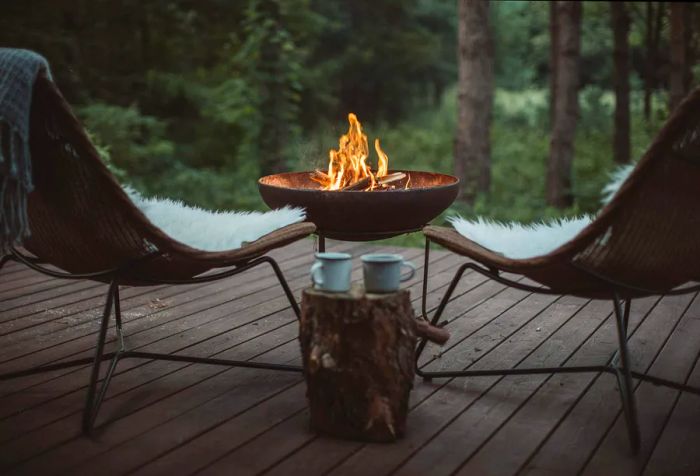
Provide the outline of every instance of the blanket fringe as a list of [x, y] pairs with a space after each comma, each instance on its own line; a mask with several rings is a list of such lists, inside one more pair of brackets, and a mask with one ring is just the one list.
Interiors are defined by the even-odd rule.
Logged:
[[19, 132], [11, 127], [7, 122], [0, 119], [0, 256], [11, 253], [12, 247], [21, 245], [23, 239], [30, 234], [27, 212], [27, 198], [33, 189], [32, 182], [30, 154], [28, 142], [23, 140]]

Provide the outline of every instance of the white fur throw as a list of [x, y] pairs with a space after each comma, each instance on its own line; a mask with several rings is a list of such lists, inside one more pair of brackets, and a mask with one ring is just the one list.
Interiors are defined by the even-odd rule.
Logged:
[[[487, 249], [500, 253], [509, 258], [516, 259], [530, 258], [544, 255], [558, 248], [573, 238], [593, 220], [595, 216], [585, 215], [580, 217], [555, 220], [545, 223], [526, 224], [514, 223], [501, 223], [482, 218], [474, 220], [467, 220], [458, 216], [449, 217], [448, 220], [457, 232]], [[627, 178], [633, 169], [635, 165], [628, 165], [617, 168], [610, 176], [611, 180], [603, 189], [602, 203], [607, 204]]]
[[222, 251], [240, 248], [243, 243], [253, 241], [284, 226], [304, 221], [306, 212], [300, 208], [287, 207], [267, 212], [228, 212], [210, 211], [186, 205], [179, 201], [156, 198], [146, 198], [131, 188], [124, 189], [134, 203], [152, 223], [174, 239], [191, 247], [206, 251]]
[[609, 203], [621, 186], [627, 179], [637, 164], [629, 164], [627, 165], [620, 166], [610, 174], [610, 182], [605, 185], [602, 191], [602, 204], [605, 205]]

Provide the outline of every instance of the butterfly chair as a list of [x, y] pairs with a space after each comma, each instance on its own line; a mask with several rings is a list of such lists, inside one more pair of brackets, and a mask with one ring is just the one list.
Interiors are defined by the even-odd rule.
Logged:
[[[437, 371], [423, 371], [416, 360], [417, 373], [426, 379], [437, 378], [590, 372], [608, 372], [617, 377], [631, 444], [634, 451], [638, 450], [640, 441], [632, 377], [700, 395], [700, 389], [632, 370], [627, 343], [631, 299], [653, 295], [672, 295], [700, 291], [700, 218], [700, 88], [685, 99], [659, 133], [656, 139], [609, 204], [604, 207], [595, 220], [571, 240], [545, 255], [528, 259], [511, 259], [485, 248], [463, 236], [452, 228], [428, 226], [423, 229], [426, 240], [423, 291], [423, 318], [437, 326], [456, 286], [466, 270], [472, 270], [508, 286], [530, 292], [612, 300], [617, 329], [618, 350], [608, 364], [599, 366]], [[429, 255], [431, 241], [472, 260], [459, 268], [432, 317], [428, 318], [426, 307]], [[543, 286], [525, 284], [503, 276], [504, 271], [526, 277]], [[425, 347], [426, 341], [422, 339], [417, 350], [417, 360]]]
[[[31, 234], [22, 245], [32, 256], [15, 249], [0, 262], [0, 266], [9, 260], [18, 261], [37, 271], [57, 278], [97, 280], [109, 284], [97, 340], [94, 358], [82, 358], [0, 375], [2, 380], [81, 365], [92, 364], [82, 422], [83, 432], [91, 430], [118, 362], [126, 357], [300, 372], [300, 367], [280, 364], [230, 360], [126, 350], [120, 308], [119, 289], [121, 285], [139, 286], [159, 284], [192, 284], [209, 282], [242, 273], [261, 264], [270, 264], [298, 318], [299, 307], [277, 263], [264, 253], [310, 235], [316, 230], [312, 223], [298, 223], [281, 228], [237, 249], [219, 252], [207, 252], [192, 248], [171, 238], [151, 223], [131, 201], [99, 158], [96, 150], [56, 86], [44, 75], [40, 75], [35, 83], [30, 122], [30, 143], [35, 189], [28, 197], [28, 215]], [[105, 352], [106, 333], [113, 314], [119, 348], [114, 352]], [[100, 380], [102, 363], [109, 360], [105, 376]]]

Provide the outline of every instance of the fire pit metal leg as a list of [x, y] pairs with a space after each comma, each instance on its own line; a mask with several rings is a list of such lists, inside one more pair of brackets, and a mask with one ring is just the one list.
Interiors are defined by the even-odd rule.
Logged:
[[430, 241], [427, 237], [425, 240], [424, 263], [424, 267], [422, 289], [421, 310], [423, 319], [429, 321], [427, 309], [427, 286], [429, 275], [429, 263], [430, 245]]

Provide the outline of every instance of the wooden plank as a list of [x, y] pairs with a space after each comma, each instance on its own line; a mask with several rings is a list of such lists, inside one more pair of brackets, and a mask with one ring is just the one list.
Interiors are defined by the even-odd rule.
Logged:
[[[259, 453], [264, 450], [268, 459], [282, 458], [288, 446], [284, 445], [271, 445], [263, 444], [256, 440], [242, 447], [240, 451], [236, 451], [226, 456], [221, 462], [217, 462], [212, 470], [225, 470], [229, 461], [236, 461], [242, 464], [237, 464], [237, 468], [243, 467], [258, 468], [257, 462], [252, 461], [248, 461], [248, 457]], [[273, 441], [282, 440], [297, 441], [299, 445], [305, 444], [307, 440], [313, 440], [315, 436], [309, 433], [304, 436], [294, 436], [286, 435], [289, 426], [285, 425], [270, 432], [265, 435], [260, 441], [267, 441], [271, 438]], [[304, 427], [307, 425], [297, 418], [297, 422], [289, 424]], [[283, 433], [281, 436], [279, 432]]]
[[23, 274], [26, 274], [33, 271], [23, 264], [19, 263], [15, 261], [8, 261], [0, 270], [0, 280], [4, 281], [5, 279], [10, 280]]
[[[274, 432], [266, 432], [260, 435], [248, 444], [242, 446], [198, 472], [201, 476], [212, 476], [216, 475], [227, 476], [231, 474], [234, 467], [236, 476], [246, 476], [259, 474], [284, 457], [292, 454], [305, 444], [312, 436], [307, 423], [309, 418], [308, 409], [278, 424]], [[260, 455], [266, 455], [262, 459]]]
[[[621, 407], [616, 380], [602, 377], [595, 380], [585, 393], [568, 412], [566, 416], [539, 446], [536, 452], [524, 466], [523, 472], [530, 474], [548, 474], [566, 472], [576, 473], [582, 470], [589, 458], [595, 453], [601, 440], [620, 411]], [[665, 297], [655, 306], [649, 315], [631, 336], [629, 344], [633, 363], [636, 369], [644, 369], [648, 367], [665, 340], [688, 307], [691, 298], [687, 296], [680, 297]], [[626, 436], [617, 443], [628, 455], [629, 449]]]
[[[697, 453], [698, 447], [698, 435], [700, 427], [700, 396], [685, 393], [681, 393], [674, 403], [673, 411], [665, 426], [663, 431], [646, 466], [643, 475], [648, 476], [664, 475], [668, 476], [677, 475], [700, 475], [700, 458]], [[687, 383], [700, 389], [700, 360], [696, 360], [695, 367]]]
[[[307, 403], [305, 396], [305, 384], [301, 382], [264, 401], [245, 412], [238, 414], [230, 419], [222, 419], [218, 425], [177, 447], [131, 473], [138, 476], [154, 475], [191, 474], [224, 457], [257, 437], [264, 435], [266, 431], [292, 419], [296, 422], [303, 421], [297, 426], [291, 424], [290, 429], [309, 438]], [[240, 462], [236, 462], [237, 474], [241, 467]], [[259, 460], [268, 460], [257, 455]]]
[[[412, 397], [407, 438], [394, 445], [372, 445], [318, 437], [309, 431], [303, 383], [298, 375], [163, 362], [142, 362], [124, 360], [109, 392], [99, 423], [109, 422], [94, 440], [79, 436], [78, 426], [87, 368], [44, 377], [0, 400], [0, 473], [7, 474], [94, 474], [98, 467], [101, 474], [189, 474], [200, 470], [207, 474], [394, 474], [440, 474], [459, 470], [473, 474], [511, 474], [522, 471], [568, 474], [580, 472], [587, 460], [607, 463], [587, 470], [597, 473], [611, 463], [624, 474], [645, 469], [648, 474], [698, 474], [700, 463], [691, 458], [697, 445], [698, 397], [640, 385], [639, 391], [651, 395], [644, 406], [654, 427], [642, 462], [632, 464], [616, 451], [628, 441], [621, 421], [615, 380], [607, 376], [571, 375], [494, 378], [495, 387], [480, 387], [487, 378], [428, 383], [417, 381]], [[581, 310], [582, 300], [529, 295], [468, 273], [446, 312], [453, 338], [443, 350], [432, 346], [422, 359], [433, 369], [466, 366], [522, 365], [529, 358], [540, 364], [563, 355], [569, 365], [598, 363], [616, 345], [612, 323], [593, 311], [603, 303], [590, 303]], [[172, 297], [173, 306], [132, 322], [138, 330], [129, 341], [152, 350], [168, 352], [185, 349], [187, 353], [280, 362], [298, 361], [295, 318], [285, 305], [281, 290], [253, 290], [243, 299], [236, 298], [234, 288], [249, 283], [241, 277], [219, 292], [218, 301], [190, 286]], [[696, 301], [678, 321], [684, 309], [678, 298], [664, 298], [643, 321], [643, 305], [633, 307], [631, 328], [641, 321], [632, 339], [636, 365], [654, 365], [654, 374], [679, 372], [700, 381], [698, 355], [700, 327]], [[445, 252], [432, 254], [429, 308], [435, 308], [458, 263]], [[55, 356], [89, 355], [94, 331], [79, 323], [65, 331], [85, 333], [56, 346]], [[27, 336], [26, 343], [43, 360], [49, 360], [51, 346]], [[290, 281], [304, 287], [310, 256], [297, 260], [298, 275]], [[566, 435], [581, 428], [584, 433], [583, 444], [554, 441], [556, 434]], [[420, 279], [410, 283], [415, 310], [420, 310]], [[147, 299], [131, 296], [130, 309], [146, 311]], [[544, 451], [560, 459], [547, 467], [538, 466]], [[58, 324], [47, 322], [37, 333], [50, 336]], [[75, 314], [86, 321], [95, 304]], [[575, 312], [592, 317], [581, 322], [571, 317]], [[11, 355], [28, 350], [13, 344]], [[90, 299], [71, 305], [79, 309]], [[162, 327], [161, 317], [173, 321]], [[553, 313], [557, 324], [549, 322]]]
[[[131, 332], [135, 330], [134, 321], [130, 319], [133, 315], [128, 309], [125, 316], [126, 324]], [[94, 344], [94, 337], [91, 336], [85, 340], [85, 347], [81, 350], [84, 351], [89, 350]], [[55, 361], [72, 355], [70, 354], [64, 355], [54, 354], [49, 356], [48, 361]], [[153, 310], [149, 308], [150, 301], [143, 305], [143, 315], [153, 315]], [[12, 381], [15, 382], [24, 382], [42, 378], [43, 380], [47, 377], [42, 376], [38, 377], [34, 377]], [[22, 364], [25, 365], [38, 364], [43, 362], [35, 360], [28, 359], [30, 360], [23, 360]], [[192, 299], [186, 294], [182, 293], [182, 298], [186, 301]], [[197, 288], [195, 287], [186, 287], [187, 290], [196, 292]], [[151, 328], [163, 322], [158, 321], [151, 324]], [[161, 317], [166, 314], [166, 310], [159, 311]], [[167, 312], [171, 312], [171, 308], [167, 307]], [[161, 307], [163, 303], [162, 303], [157, 307]], [[70, 371], [61, 371], [65, 373]]]
[[[172, 471], [178, 471], [189, 465], [200, 465], [214, 459], [219, 455], [227, 453], [231, 448], [228, 442], [232, 438], [237, 441], [238, 437], [234, 436], [239, 428], [235, 420], [207, 432], [178, 448], [178, 450], [169, 452], [148, 469], [141, 471], [143, 473], [163, 474]], [[437, 263], [434, 256], [431, 269], [438, 270], [448, 267], [454, 268], [455, 264], [451, 260], [441, 258]], [[417, 306], [420, 301], [420, 282], [408, 287], [410, 291], [415, 292], [413, 301]], [[298, 402], [300, 406], [296, 411], [305, 407], [306, 403], [303, 399]], [[254, 427], [259, 431], [263, 431], [258, 423]], [[251, 430], [247, 427], [244, 431]], [[310, 438], [314, 435], [306, 435]], [[228, 437], [223, 437], [224, 433]]]
[[[377, 447], [366, 446], [333, 469], [334, 474], [342, 475], [356, 474], [364, 468], [369, 473], [385, 473], [390, 471], [412, 454], [415, 448], [422, 446], [459, 415], [498, 379], [494, 377], [478, 379], [458, 379], [439, 384], [439, 388], [417, 407], [410, 417], [407, 444], [384, 451]], [[499, 367], [510, 367], [525, 362], [528, 357], [575, 314], [585, 302], [551, 302], [551, 296], [547, 296], [550, 300], [542, 300], [534, 316], [530, 314], [516, 326], [521, 332], [515, 331], [509, 335], [501, 335], [495, 339], [497, 343], [481, 354], [470, 368], [479, 369]], [[463, 345], [443, 355], [440, 360], [445, 362], [438, 367], [454, 368], [468, 367], [474, 351], [470, 345]]]
[[[447, 474], [457, 470], [465, 459], [476, 452], [503, 423], [516, 412], [519, 406], [548, 376], [517, 376], [501, 378], [475, 378], [470, 386], [470, 393], [481, 392], [470, 404], [439, 433], [423, 447], [406, 460], [398, 471], [399, 474], [409, 474], [433, 465], [432, 474]], [[589, 339], [609, 312], [596, 302], [588, 302], [573, 313], [569, 319], [523, 361], [518, 367], [531, 367], [554, 366], [565, 363], [580, 342]], [[512, 339], [518, 339], [522, 334], [518, 333]], [[450, 440], [460, 444], [449, 444]], [[536, 332], [537, 328], [529, 330]]]
[[[465, 381], [455, 380], [417, 383], [412, 395], [412, 410], [409, 416], [407, 435], [399, 444], [379, 447], [359, 443], [341, 444], [329, 439], [317, 439], [273, 469], [270, 473], [284, 475], [302, 467], [310, 474], [321, 474], [332, 470], [334, 474], [352, 474], [360, 471], [364, 474], [383, 474], [388, 472], [431, 438], [446, 424], [462, 411], [474, 394], [464, 395]], [[450, 329], [456, 330], [457, 323], [468, 329], [480, 329], [474, 333], [462, 331], [468, 337], [440, 357], [444, 364], [435, 364], [435, 367], [456, 368], [466, 367], [477, 368], [487, 368], [496, 365], [513, 365], [523, 358], [537, 343], [547, 339], [555, 327], [548, 327], [560, 319], [564, 320], [580, 306], [551, 306], [555, 298], [550, 296], [532, 295], [513, 289], [508, 289], [485, 303], [491, 311], [478, 307], [463, 315]], [[532, 326], [530, 339], [517, 340], [512, 338], [520, 327]], [[494, 301], [500, 302], [500, 306], [494, 306]], [[539, 326], [541, 332], [533, 332]]]
[[[641, 473], [672, 410], [678, 391], [668, 388], [643, 382], [637, 387], [636, 394], [641, 437], [640, 452], [634, 457], [630, 457], [626, 423], [622, 415], [618, 415], [615, 422], [593, 457], [586, 466], [583, 474], [602, 474], [613, 469], [620, 475]], [[689, 311], [685, 313], [655, 358], [647, 373], [678, 381], [686, 381], [695, 364], [700, 347], [700, 339], [688, 339], [689, 335], [700, 335], [700, 319], [696, 318], [700, 310], [700, 300], [695, 301]], [[698, 454], [686, 454], [684, 460], [697, 459]], [[657, 325], [656, 330], [660, 335], [669, 331]]]
[[[211, 368], [200, 366], [195, 366], [187, 371], [191, 373], [191, 378], [199, 378], [202, 374], [206, 375], [207, 372], [214, 372], [214, 370], [208, 370]], [[59, 426], [60, 430], [52, 430], [47, 433], [55, 436], [60, 440], [66, 440], [66, 434], [67, 428]], [[291, 347], [298, 352], [298, 347], [295, 340], [296, 332], [295, 326], [288, 326], [288, 331], [290, 339], [294, 345]], [[249, 345], [251, 341], [247, 341], [232, 350], [239, 353], [241, 348], [250, 348], [249, 351], [260, 351], [260, 345], [251, 347]], [[104, 415], [109, 415], [109, 407], [119, 403], [120, 398], [115, 399], [111, 399], [105, 403]], [[6, 448], [10, 447], [15, 448], [15, 445], [18, 445], [17, 449], [21, 454], [21, 450], [24, 446], [21, 441], [17, 443], [18, 440], [14, 440], [9, 444], [2, 447]], [[182, 385], [183, 374], [179, 374], [176, 382], [172, 382], [172, 375], [168, 375], [167, 379], [171, 384]], [[42, 428], [40, 436], [42, 445], [46, 443], [46, 437], [47, 431]], [[146, 392], [148, 395], [143, 396], [143, 399], [157, 398], [157, 393], [150, 392], [149, 394], [147, 388]], [[142, 403], [142, 399], [138, 398], [139, 405], [143, 410], [148, 410], [153, 411], [153, 408], [158, 408], [158, 406], [146, 408], [144, 409]], [[203, 343], [201, 347], [211, 347], [211, 345], [215, 343], [212, 339]], [[72, 453], [73, 458], [87, 456], [82, 452], [78, 452], [73, 454]], [[288, 320], [293, 323], [293, 316], [291, 316], [291, 312], [288, 312]], [[110, 431], [109, 433], [110, 437], [116, 437], [118, 433]], [[225, 339], [221, 338], [221, 343], [224, 344], [228, 342], [231, 338]], [[118, 387], [120, 378], [116, 378], [113, 384]], [[159, 362], [158, 365], [172, 365], [172, 363], [167, 363]], [[62, 422], [56, 422], [66, 425], [66, 418], [60, 421]], [[274, 337], [274, 334], [270, 334], [265, 337], [269, 339]], [[217, 373], [222, 373], [222, 369], [216, 368]], [[59, 461], [66, 462], [66, 458], [60, 458]], [[127, 400], [129, 396], [124, 396], [121, 400]], [[13, 450], [14, 454], [14, 457], [18, 456], [18, 453]], [[161, 352], [164, 349], [154, 349]], [[202, 398], [198, 393], [197, 398]], [[37, 450], [36, 445], [32, 450]], [[163, 390], [167, 392], [167, 387]], [[255, 326], [250, 326], [254, 329], [255, 329]], [[358, 273], [355, 277], [359, 277]], [[175, 364], [181, 366], [183, 364]], [[152, 384], [149, 388], [153, 387]], [[190, 387], [192, 384], [190, 381]], [[189, 335], [193, 333], [188, 333]]]
[[55, 278], [39, 274], [40, 273], [32, 273], [31, 275], [21, 278], [0, 282], [0, 300], [4, 301], [4, 300], [25, 294], [27, 292], [35, 292], [36, 290], [49, 288], [55, 285]]
[[[48, 297], [43, 301], [50, 301], [50, 304], [41, 304], [23, 305], [9, 312], [8, 308], [0, 308], [6, 310], [0, 317], [0, 322], [2, 322], [43, 312], [47, 309], [51, 309], [77, 303], [82, 299], [86, 299], [84, 293], [77, 299], [70, 300], [70, 294], [63, 293], [60, 300], [56, 296]], [[311, 244], [306, 240], [301, 240], [283, 248], [273, 250], [268, 254], [276, 259], [281, 258], [299, 255], [303, 249]], [[88, 281], [57, 280], [58, 286], [63, 286], [64, 283], [68, 283], [72, 286], [80, 285], [80, 283], [100, 286], [99, 283]], [[100, 299], [104, 300], [103, 291], [99, 291]]]
[[[91, 309], [96, 312], [101, 312], [105, 297], [106, 288], [103, 284], [102, 289], [97, 289], [89, 302], [82, 301], [77, 305], [60, 306], [57, 310], [55, 306], [47, 310], [42, 315], [15, 319], [11, 322], [0, 324], [0, 335], [4, 335], [40, 325], [40, 329], [31, 329], [27, 334], [29, 338], [35, 338], [37, 332], [45, 334], [51, 334], [54, 339], [55, 329], [45, 324], [49, 322], [57, 324], [61, 330], [67, 330], [79, 324], [82, 320], [74, 318], [79, 312]], [[163, 289], [165, 293], [182, 292], [182, 287], [168, 287], [159, 286], [155, 287], [124, 287], [122, 291], [122, 299], [126, 301], [127, 299], [151, 294]], [[282, 253], [274, 254], [281, 265], [285, 262], [305, 255], [299, 252], [299, 245], [293, 244]], [[270, 274], [263, 266], [249, 271], [249, 277], [254, 278], [266, 271]], [[207, 287], [200, 285], [194, 285], [187, 288], [190, 292]], [[56, 280], [57, 284], [62, 285], [68, 281]], [[232, 282], [240, 277], [235, 276], [228, 282]], [[86, 307], [86, 303], [93, 307]], [[124, 302], [127, 307], [129, 302]], [[13, 335], [13, 339], [19, 338]]]
[[[247, 298], [228, 300], [220, 303], [222, 296], [213, 297], [220, 302], [214, 307], [208, 307], [206, 318], [196, 309], [177, 322], [177, 326], [171, 324], [163, 329], [163, 319], [159, 319], [156, 325], [143, 332], [129, 333], [127, 341], [131, 348], [137, 349], [143, 347], [150, 351], [169, 352], [181, 351], [189, 345], [196, 344], [198, 339], [203, 340], [209, 339], [235, 331], [239, 327], [252, 322], [254, 327], [256, 320], [279, 311], [289, 311], [284, 316], [291, 316], [287, 301], [281, 289], [273, 288], [274, 298], [270, 297], [269, 291], [251, 294]], [[76, 409], [82, 405], [82, 395], [88, 369], [75, 372], [71, 379], [60, 379], [60, 388], [67, 393], [64, 397], [51, 402], [47, 405], [42, 405], [39, 411], [56, 418], [65, 414], [69, 401], [73, 401]], [[27, 425], [35, 425], [42, 420], [23, 411], [16, 413], [16, 417], [6, 421], [13, 429], [14, 433], [28, 430]], [[119, 371], [121, 373], [145, 364], [140, 360], [128, 360], [120, 364]], [[304, 277], [298, 279], [300, 287], [309, 282], [307, 275], [308, 263], [303, 266]], [[28, 396], [26, 392], [14, 394], [20, 401], [26, 401]], [[51, 384], [51, 388], [55, 391], [57, 384]], [[3, 404], [7, 404], [7, 399], [2, 399]], [[17, 402], [12, 406], [17, 407], [21, 403]], [[235, 326], [230, 325], [232, 321], [237, 322]], [[125, 328], [129, 332], [131, 325]], [[236, 315], [244, 319], [236, 319]], [[195, 326], [194, 332], [189, 331]], [[26, 410], [26, 405], [20, 409]], [[150, 344], [156, 342], [155, 346]], [[192, 349], [187, 350], [192, 353]]]
[[[495, 420], [491, 425], [491, 432], [486, 427], [480, 431], [471, 420], [478, 419], [479, 409], [470, 409], [473, 418], [467, 418], [459, 424], [464, 428], [471, 428], [470, 440], [477, 434], [477, 445], [463, 453], [461, 466], [457, 474], [467, 474], [471, 471], [481, 474], [511, 474], [517, 472], [540, 442], [558, 421], [558, 416], [583, 393], [596, 374], [568, 374], [570, 375], [508, 377], [498, 385], [504, 387], [494, 397], [508, 395], [508, 401], [500, 400], [488, 410], [488, 416], [482, 419]], [[612, 305], [605, 301], [593, 301], [575, 319], [581, 327], [592, 329], [585, 339], [564, 339], [559, 342], [548, 340], [546, 345], [566, 346], [571, 356], [560, 362], [551, 362], [557, 365], [604, 365], [616, 349], [616, 327], [612, 314]], [[631, 330], [647, 315], [656, 301], [648, 300], [641, 306], [636, 306], [630, 317]], [[578, 385], [572, 384], [577, 378], [584, 381]], [[499, 409], [505, 407], [506, 411], [499, 415]], [[513, 446], [511, 441], [519, 441], [519, 445]], [[415, 459], [421, 459], [419, 453]]]
[[[37, 430], [26, 434], [2, 446], [0, 453], [3, 467], [7, 470], [16, 464], [30, 459], [37, 454], [41, 456], [16, 469], [21, 473], [42, 473], [63, 472], [66, 468], [106, 451], [111, 447], [125, 442], [177, 416], [191, 414], [193, 410], [210, 401], [227, 401], [234, 405], [242, 405], [233, 411], [241, 411], [261, 397], [262, 388], [258, 385], [267, 385], [269, 392], [274, 390], [268, 385], [283, 383], [290, 384], [300, 381], [299, 375], [274, 372], [265, 373], [246, 369], [232, 369], [209, 366], [184, 366], [171, 363], [160, 362], [140, 368], [139, 373], [155, 368], [158, 375], [150, 381], [148, 373], [145, 380], [148, 385], [142, 385], [124, 392], [135, 372], [126, 377], [121, 375], [116, 376], [113, 382], [113, 392], [103, 406], [99, 423], [110, 422], [97, 442], [80, 436], [76, 413]], [[222, 358], [251, 359], [261, 355], [267, 358], [283, 362], [285, 356], [291, 356], [296, 347], [290, 345], [280, 351], [275, 345], [281, 331], [266, 333], [263, 339], [246, 340], [216, 355]], [[160, 375], [163, 368], [180, 371]], [[208, 416], [219, 418], [214, 413]]]
[[[297, 347], [295, 339], [295, 336], [296, 332], [294, 331], [290, 336], [290, 337], [293, 342], [293, 348], [295, 348], [296, 349]], [[115, 382], [116, 384], [116, 381]]]
[[[252, 290], [271, 288], [279, 284], [269, 267], [262, 266], [252, 270], [245, 276], [238, 276], [202, 285], [196, 285], [186, 288], [176, 286], [135, 288], [127, 288], [122, 291], [122, 307], [125, 319], [133, 326], [134, 318], [140, 319], [150, 314], [146, 308], [146, 314], [130, 312], [134, 305], [147, 303], [152, 307], [158, 308], [165, 303], [153, 301], [157, 299], [163, 301], [171, 297], [173, 305], [177, 304], [179, 295], [181, 301], [196, 292], [198, 300], [208, 296], [215, 296], [219, 293], [236, 288], [239, 296], [244, 296]], [[37, 329], [32, 328], [22, 333], [12, 335], [3, 339], [6, 343], [0, 355], [11, 354], [15, 360], [26, 355], [16, 351], [13, 345], [25, 348], [23, 340], [32, 339], [33, 343], [47, 342], [49, 347], [73, 340], [82, 335], [88, 335], [96, 332], [99, 324], [95, 318], [101, 315], [105, 297], [103, 289], [101, 294], [95, 297], [91, 314], [80, 314], [69, 306], [58, 311], [63, 317], [52, 322], [41, 322]], [[305, 274], [308, 265], [305, 258], [289, 259], [289, 264], [294, 263], [293, 276], [300, 276]], [[55, 361], [57, 357], [53, 356], [46, 361]], [[34, 345], [34, 359], [38, 356]], [[287, 264], [283, 269], [289, 269]], [[188, 292], [182, 293], [185, 288]], [[8, 361], [5, 357], [4, 362]]]
[[[133, 338], [135, 333], [133, 331], [133, 326], [131, 322], [129, 322], [129, 329], [131, 338]], [[93, 341], [91, 337], [87, 342], [86, 345], [86, 350], [90, 348], [92, 345]], [[156, 324], [163, 324], [163, 320], [159, 320]], [[305, 276], [306, 274], [306, 268], [305, 266], [303, 272]], [[306, 280], [304, 278], [303, 282], [305, 286]], [[281, 301], [284, 302], [284, 300], [282, 297]], [[195, 316], [192, 318], [196, 320]], [[153, 332], [158, 332], [154, 330]], [[201, 324], [201, 322], [198, 323]]]
[[66, 284], [62, 283], [60, 286], [45, 290], [29, 296], [21, 296], [15, 299], [5, 302], [0, 305], [0, 322], [6, 322], [43, 312], [47, 309], [77, 302], [82, 299], [86, 299], [96, 293], [103, 285], [92, 281], [71, 281]]
[[[153, 298], [164, 298], [153, 306], [154, 300], [142, 300], [135, 303], [141, 305], [134, 309], [129, 301], [125, 302], [123, 308], [125, 323], [131, 336], [145, 329], [152, 329], [170, 320], [177, 319], [185, 312], [187, 306], [192, 306], [194, 301], [201, 301], [203, 296], [198, 295], [193, 301], [190, 294], [179, 292], [177, 287], [170, 287], [166, 295], [159, 291], [153, 294]], [[64, 358], [75, 357], [93, 347], [98, 322], [92, 321], [85, 325], [90, 327], [83, 333], [68, 339], [65, 345], [53, 345], [46, 349], [38, 350], [34, 347], [30, 355], [22, 359], [17, 367], [23, 367], [57, 361]], [[207, 289], [213, 289], [207, 296], [211, 296], [216, 303], [218, 294], [227, 289], [235, 288], [232, 299], [246, 298], [252, 293], [261, 291], [260, 287], [264, 289], [273, 289], [277, 282], [270, 270], [260, 268], [258, 275], [251, 270], [251, 280], [241, 284], [240, 279], [234, 280], [224, 280], [209, 284], [208, 287], [186, 287], [188, 291], [197, 293]], [[298, 276], [306, 275], [307, 262], [303, 261], [292, 271]], [[32, 385], [38, 379], [47, 380], [44, 376], [22, 379], [21, 384], [28, 382]], [[10, 370], [7, 365], [3, 365], [3, 371]], [[100, 312], [100, 308], [95, 308], [95, 315]], [[264, 279], [255, 279], [263, 273]], [[178, 307], [178, 303], [182, 303], [184, 307]], [[169, 295], [172, 299], [164, 300]], [[287, 272], [286, 264], [282, 266]], [[208, 309], [204, 306], [198, 309]], [[61, 371], [65, 373], [70, 371]]]

